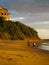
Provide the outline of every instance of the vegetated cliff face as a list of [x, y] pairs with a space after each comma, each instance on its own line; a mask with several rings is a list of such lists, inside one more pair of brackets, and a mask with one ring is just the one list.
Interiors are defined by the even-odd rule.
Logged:
[[36, 31], [32, 28], [21, 23], [22, 22], [15, 21], [17, 22], [10, 21], [6, 21], [2, 18], [0, 16], [0, 39], [4, 39], [2, 40], [6, 39], [13, 40], [21, 39], [19, 40], [24, 40], [26, 36], [27, 37], [34, 38], [39, 38], [38, 35], [37, 31]]

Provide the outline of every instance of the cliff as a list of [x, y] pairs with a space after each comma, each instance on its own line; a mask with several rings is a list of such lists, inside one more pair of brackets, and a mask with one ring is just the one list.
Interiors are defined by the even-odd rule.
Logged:
[[38, 33], [37, 31], [30, 27], [25, 25], [25, 24], [22, 23], [18, 21], [14, 22], [15, 21], [6, 21], [2, 18], [0, 16], [0, 39], [4, 39], [2, 40], [6, 39], [13, 40], [19, 40], [17, 39], [24, 40], [26, 37], [31, 38], [39, 38]]

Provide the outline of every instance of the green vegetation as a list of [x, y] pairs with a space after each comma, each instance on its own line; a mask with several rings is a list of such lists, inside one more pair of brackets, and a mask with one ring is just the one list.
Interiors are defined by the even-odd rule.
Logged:
[[28, 37], [34, 38], [38, 38], [38, 35], [36, 31], [28, 26], [27, 26], [23, 24], [18, 21], [15, 22], [11, 21], [5, 21], [1, 16], [0, 19], [0, 39], [10, 39], [14, 40], [21, 39], [21, 40], [25, 39], [26, 35]]

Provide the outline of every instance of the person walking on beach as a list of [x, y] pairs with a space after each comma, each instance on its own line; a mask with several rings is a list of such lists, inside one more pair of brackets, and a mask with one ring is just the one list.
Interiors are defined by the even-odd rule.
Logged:
[[35, 48], [36, 47], [36, 43], [34, 41], [33, 43], [33, 47]]

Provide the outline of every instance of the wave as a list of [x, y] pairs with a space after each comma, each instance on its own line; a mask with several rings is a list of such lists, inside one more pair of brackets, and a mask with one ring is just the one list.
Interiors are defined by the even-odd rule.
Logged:
[[49, 43], [41, 43], [38, 47], [39, 49], [48, 50], [49, 52]]

